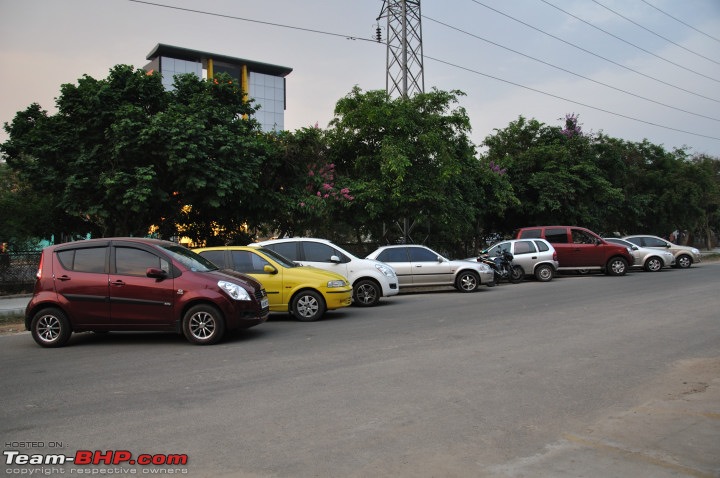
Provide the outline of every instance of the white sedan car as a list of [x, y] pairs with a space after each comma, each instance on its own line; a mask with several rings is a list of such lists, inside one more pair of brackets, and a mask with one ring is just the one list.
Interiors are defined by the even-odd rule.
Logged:
[[395, 270], [401, 288], [429, 286], [453, 286], [461, 292], [474, 292], [482, 285], [494, 285], [494, 274], [490, 267], [482, 263], [460, 260], [450, 260], [427, 247], [420, 245], [405, 244], [380, 247], [367, 256], [367, 258], [377, 260], [389, 265]]
[[607, 242], [622, 245], [630, 248], [635, 259], [633, 267], [642, 268], [646, 271], [651, 272], [656, 272], [661, 270], [665, 267], [670, 267], [675, 265], [675, 257], [671, 252], [667, 251], [642, 247], [636, 245], [624, 239], [616, 238], [602, 238]]

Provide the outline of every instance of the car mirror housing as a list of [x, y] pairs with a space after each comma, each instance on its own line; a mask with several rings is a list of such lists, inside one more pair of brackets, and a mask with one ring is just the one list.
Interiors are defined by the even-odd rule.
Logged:
[[334, 263], [339, 263], [341, 262], [339, 257], [337, 255], [333, 255], [330, 257], [330, 261]]
[[273, 266], [269, 264], [265, 264], [267, 265], [264, 265], [263, 270], [265, 273], [272, 274], [277, 274], [277, 269]]
[[154, 268], [148, 268], [146, 271], [146, 276], [150, 278], [154, 278], [159, 280], [163, 280], [168, 276], [167, 272], [160, 269]]

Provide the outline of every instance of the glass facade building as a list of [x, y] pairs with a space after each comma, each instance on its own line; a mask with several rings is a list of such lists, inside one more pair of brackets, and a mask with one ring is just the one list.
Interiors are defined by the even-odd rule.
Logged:
[[243, 90], [259, 109], [254, 115], [265, 132], [284, 130], [284, 113], [286, 105], [286, 77], [293, 69], [285, 67], [221, 55], [162, 44], [158, 44], [147, 56], [148, 63], [144, 69], [149, 72], [158, 70], [162, 75], [162, 82], [166, 89], [173, 89], [174, 75], [191, 73], [205, 79], [210, 78], [219, 73], [227, 73], [242, 85]]

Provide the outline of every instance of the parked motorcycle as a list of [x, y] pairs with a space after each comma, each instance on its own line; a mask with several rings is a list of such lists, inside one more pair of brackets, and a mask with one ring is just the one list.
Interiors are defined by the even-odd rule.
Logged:
[[520, 283], [524, 278], [524, 272], [522, 268], [513, 264], [513, 256], [509, 251], [498, 249], [495, 257], [491, 258], [486, 251], [482, 251], [480, 256], [477, 259], [478, 262], [483, 262], [493, 269], [494, 273], [494, 281], [497, 286], [501, 280], [506, 280], [511, 283]]

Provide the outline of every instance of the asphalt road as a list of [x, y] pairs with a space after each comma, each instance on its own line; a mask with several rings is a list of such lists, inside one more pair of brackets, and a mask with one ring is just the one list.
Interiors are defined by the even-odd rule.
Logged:
[[[127, 450], [134, 454], [187, 454], [189, 463], [172, 469], [193, 477], [314, 477], [705, 476], [720, 476], [720, 263], [706, 263], [688, 270], [667, 270], [657, 273], [634, 272], [624, 277], [562, 276], [548, 283], [505, 284], [474, 293], [444, 292], [399, 295], [369, 309], [351, 308], [330, 312], [325, 320], [304, 324], [279, 314], [264, 325], [233, 335], [215, 347], [193, 346], [174, 334], [75, 334], [66, 348], [42, 350], [27, 333], [0, 337], [1, 389], [0, 435], [5, 448], [28, 454], [73, 453], [79, 450]], [[702, 408], [671, 425], [696, 434], [691, 440], [670, 430], [669, 411], [639, 422], [648, 409], [660, 410], [660, 404]], [[66, 464], [47, 471], [69, 475], [89, 468]], [[4, 463], [6, 474], [43, 467]], [[130, 467], [115, 469], [115, 476], [130, 476]], [[114, 467], [103, 464], [91, 468], [98, 472]]]

